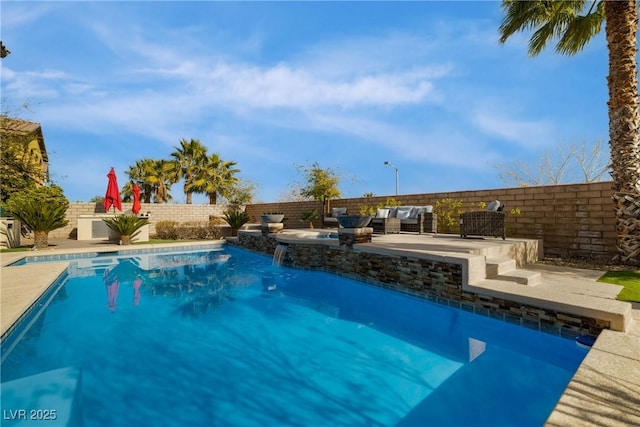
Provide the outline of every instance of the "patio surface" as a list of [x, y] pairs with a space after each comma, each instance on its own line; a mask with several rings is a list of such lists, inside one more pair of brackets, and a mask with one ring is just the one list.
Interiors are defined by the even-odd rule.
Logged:
[[[625, 332], [603, 331], [574, 376], [547, 422], [547, 426], [621, 426], [640, 425], [640, 332], [640, 304], [635, 304], [631, 312], [630, 321], [625, 327]], [[102, 241], [79, 241], [67, 239], [50, 239], [50, 248], [31, 252], [5, 253], [0, 255], [0, 319], [3, 335], [66, 269], [67, 262], [60, 262], [10, 267], [4, 266], [26, 256], [31, 256], [86, 252], [123, 250], [127, 248]], [[404, 251], [427, 256], [492, 256], [493, 250], [497, 254], [518, 239], [463, 239], [450, 235], [421, 235], [400, 233], [393, 235], [374, 235], [372, 243], [357, 246], [363, 250], [382, 251]], [[620, 307], [615, 299], [620, 287], [603, 284], [595, 281], [605, 272], [535, 264], [526, 266], [526, 270], [540, 273], [540, 282], [533, 286], [519, 285], [517, 292], [534, 292], [550, 295], [561, 295], [562, 299], [597, 301], [604, 307]], [[510, 285], [501, 280], [479, 282], [483, 290], [501, 292]], [[136, 245], [135, 249], [203, 244], [208, 246], [212, 241], [149, 245]]]

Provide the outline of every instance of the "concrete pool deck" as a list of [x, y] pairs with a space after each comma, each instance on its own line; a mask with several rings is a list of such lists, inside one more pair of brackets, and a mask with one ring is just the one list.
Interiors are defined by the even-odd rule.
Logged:
[[[574, 376], [547, 422], [548, 426], [617, 426], [640, 425], [640, 334], [640, 305], [635, 305], [631, 311], [629, 324], [625, 326], [625, 332], [603, 331]], [[50, 249], [31, 252], [3, 253], [0, 257], [0, 319], [3, 334], [18, 320], [65, 270], [68, 263], [60, 262], [9, 267], [4, 266], [26, 256], [35, 256], [124, 250], [129, 248], [103, 242], [87, 242], [65, 239], [58, 240], [52, 239]], [[534, 264], [525, 268], [540, 273], [540, 281], [533, 286], [536, 291], [551, 294], [561, 292], [563, 298], [570, 297], [577, 300], [584, 297], [600, 300], [605, 307], [615, 302], [619, 287], [599, 283], [595, 281], [604, 272]], [[461, 239], [455, 236], [440, 236], [408, 234], [401, 233], [397, 235], [375, 235], [372, 243], [365, 244], [373, 251], [405, 251], [443, 256], [457, 253], [476, 255], [483, 251], [508, 244], [512, 239], [505, 241], [490, 239]], [[130, 249], [162, 248], [201, 245], [209, 245], [216, 242], [188, 242], [172, 244], [150, 245], [136, 245]]]

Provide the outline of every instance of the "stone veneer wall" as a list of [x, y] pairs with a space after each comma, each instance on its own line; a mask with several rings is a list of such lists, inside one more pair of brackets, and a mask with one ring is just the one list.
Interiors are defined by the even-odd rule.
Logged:
[[[585, 334], [597, 335], [604, 329], [610, 328], [610, 322], [605, 320], [573, 315], [539, 307], [524, 306], [515, 302], [465, 291], [463, 287], [463, 264], [450, 263], [402, 255], [383, 255], [354, 250], [341, 246], [322, 244], [289, 244], [282, 265], [298, 268], [325, 271], [360, 280], [386, 288], [424, 298], [430, 301], [486, 316], [540, 331], [573, 339], [578, 335]], [[251, 250], [272, 255], [278, 243], [273, 234], [266, 237], [258, 233], [246, 233], [240, 232], [237, 240], [230, 239], [229, 243]]]
[[[223, 205], [195, 204], [142, 204], [142, 213], [150, 213], [149, 221], [150, 223], [150, 234], [155, 233], [155, 225], [160, 221], [175, 221], [179, 222], [202, 221], [208, 221], [210, 216], [217, 216], [221, 217], [227, 206]], [[75, 239], [77, 236], [77, 220], [80, 215], [101, 214], [105, 213], [104, 206], [100, 203], [87, 203], [75, 202], [70, 204], [70, 208], [67, 212], [67, 217], [69, 224], [65, 227], [48, 233], [50, 238], [71, 238]], [[123, 211], [118, 213], [123, 213], [131, 210], [132, 203], [122, 203]]]
[[[332, 200], [331, 207], [347, 207], [349, 213], [358, 213], [361, 205], [375, 206], [379, 203], [384, 203], [387, 197], [393, 197], [403, 205], [435, 205], [436, 201], [447, 198], [463, 201], [464, 211], [478, 210], [479, 203], [497, 199], [506, 205], [507, 217], [506, 216], [507, 237], [543, 239], [545, 256], [575, 257], [602, 260], [610, 260], [616, 253], [615, 211], [611, 197], [611, 182], [599, 182], [597, 183], [509, 188], [472, 191], [449, 192], [363, 198], [355, 198]], [[322, 213], [322, 202], [295, 202], [269, 203], [247, 205], [247, 212], [259, 221], [259, 215], [264, 212], [283, 212], [287, 219], [285, 226], [289, 228], [302, 228], [307, 226], [298, 219], [303, 212], [315, 209]], [[513, 216], [509, 212], [515, 208], [519, 208], [521, 213]], [[437, 230], [441, 233], [445, 232], [458, 233], [458, 228], [450, 230]], [[322, 227], [319, 219], [313, 223], [315, 227]]]

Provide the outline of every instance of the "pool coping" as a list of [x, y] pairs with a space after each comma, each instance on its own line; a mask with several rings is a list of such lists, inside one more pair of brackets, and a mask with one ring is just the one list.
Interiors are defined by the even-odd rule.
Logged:
[[[595, 426], [613, 426], [640, 425], [640, 415], [637, 410], [640, 405], [640, 328], [640, 305], [632, 309], [632, 323], [626, 332], [603, 331], [577, 370], [545, 424], [552, 427]], [[30, 293], [17, 293], [15, 298], [20, 300], [18, 308], [27, 306], [18, 317], [23, 316], [26, 312], [66, 270], [67, 262], [60, 262], [57, 270], [52, 269], [46, 274], [35, 275], [31, 269], [37, 264], [29, 264], [25, 266], [30, 268], [29, 274], [25, 275], [25, 268], [9, 272], [21, 266], [6, 267], [7, 265], [27, 256], [42, 256], [44, 251], [33, 253], [3, 253], [0, 262], [1, 281], [0, 302], [1, 310], [4, 316], [6, 297], [5, 289], [12, 286], [18, 288], [16, 280], [21, 280], [38, 287]], [[224, 242], [207, 241], [203, 242], [186, 242], [167, 244], [134, 245], [131, 249], [116, 245], [106, 245], [101, 248], [73, 248], [55, 251], [59, 254], [76, 254], [80, 253], [137, 250], [180, 248], [191, 246], [209, 246], [213, 244], [224, 244]], [[567, 274], [571, 274], [572, 269], [566, 268]], [[3, 319], [2, 325], [3, 331], [5, 327]], [[44, 266], [51, 266], [50, 262]]]

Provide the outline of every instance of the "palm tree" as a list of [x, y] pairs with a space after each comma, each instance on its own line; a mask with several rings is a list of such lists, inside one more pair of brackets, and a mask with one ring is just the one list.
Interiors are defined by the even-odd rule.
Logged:
[[239, 179], [235, 175], [241, 171], [235, 168], [236, 162], [222, 160], [217, 153], [213, 153], [205, 158], [205, 160], [202, 164], [195, 168], [195, 178], [191, 183], [189, 187], [190, 191], [197, 193], [203, 193], [208, 195], [210, 204], [216, 204], [218, 193], [224, 197], [228, 197], [231, 188], [238, 183]]
[[[155, 188], [151, 183], [147, 182], [147, 177], [149, 171], [153, 171], [156, 165], [156, 160], [149, 158], [145, 158], [137, 161], [135, 165], [130, 167], [125, 173], [129, 177], [130, 181], [137, 183], [141, 191], [140, 194], [141, 201], [145, 203], [151, 203], [151, 199], [155, 192]], [[123, 188], [124, 197], [131, 197], [133, 193], [132, 190], [132, 186], [125, 185]]]
[[613, 199], [616, 212], [616, 223], [618, 258], [623, 261], [640, 265], [640, 176], [640, 142], [638, 133], [640, 122], [638, 103], [637, 60], [637, 46], [638, 14], [634, 0], [606, 1], [601, 0], [589, 1], [584, 0], [568, 1], [529, 1], [503, 0], [502, 6], [506, 14], [500, 28], [500, 42], [504, 44], [510, 36], [520, 31], [535, 30], [529, 41], [529, 54], [534, 57], [543, 50], [548, 42], [555, 38], [559, 39], [555, 49], [559, 54], [572, 55], [582, 50], [592, 37], [600, 31], [602, 22], [605, 22], [605, 31], [609, 52], [609, 74], [608, 78], [609, 98], [609, 137]]
[[186, 197], [186, 204], [192, 204], [192, 187], [196, 169], [202, 165], [206, 158], [206, 153], [207, 149], [198, 139], [192, 139], [188, 142], [184, 138], [180, 140], [180, 147], [175, 147], [177, 150], [170, 154], [174, 159], [174, 163], [175, 167], [174, 172], [177, 180], [184, 178], [184, 190]]
[[178, 181], [177, 180], [174, 171], [174, 163], [167, 160], [154, 160], [145, 166], [145, 183], [151, 185], [153, 189], [154, 199], [154, 203], [164, 203], [172, 199], [170, 192], [171, 185]]

